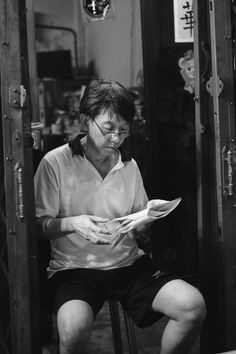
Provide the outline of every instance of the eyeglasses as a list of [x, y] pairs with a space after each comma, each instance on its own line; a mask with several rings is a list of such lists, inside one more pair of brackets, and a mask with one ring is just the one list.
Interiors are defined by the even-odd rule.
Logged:
[[112, 131], [105, 131], [101, 129], [101, 128], [95, 120], [94, 121], [94, 122], [102, 134], [103, 136], [106, 140], [110, 140], [114, 135], [118, 136], [120, 139], [124, 139], [130, 136], [130, 131], [126, 131], [126, 132], [119, 133]]

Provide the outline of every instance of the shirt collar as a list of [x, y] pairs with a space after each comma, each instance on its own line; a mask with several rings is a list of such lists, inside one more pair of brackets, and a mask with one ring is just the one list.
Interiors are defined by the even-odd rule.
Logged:
[[[69, 142], [69, 147], [70, 147], [72, 151], [72, 155], [79, 155], [83, 156], [84, 154], [84, 152], [81, 143], [81, 136], [79, 133], [74, 139]], [[121, 160], [123, 163], [131, 160], [132, 158], [131, 154], [127, 151], [125, 150], [121, 147], [118, 148], [118, 149], [121, 155]]]

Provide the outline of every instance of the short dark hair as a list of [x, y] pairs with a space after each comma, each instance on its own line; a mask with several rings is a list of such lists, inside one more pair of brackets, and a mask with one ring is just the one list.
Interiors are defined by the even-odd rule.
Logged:
[[119, 83], [115, 81], [107, 81], [100, 79], [92, 80], [85, 89], [85, 90], [80, 102], [80, 112], [88, 116], [93, 119], [103, 110], [108, 111], [109, 113], [117, 115], [118, 117], [122, 117], [125, 121], [130, 122], [132, 121], [135, 115], [135, 106], [134, 101], [131, 95], [128, 90], [124, 86]]

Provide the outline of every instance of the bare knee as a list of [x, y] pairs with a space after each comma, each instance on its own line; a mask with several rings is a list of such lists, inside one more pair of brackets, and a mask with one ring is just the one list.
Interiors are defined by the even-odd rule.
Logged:
[[64, 304], [59, 310], [57, 316], [57, 321], [58, 331], [60, 343], [60, 347], [66, 348], [66, 352], [71, 353], [78, 352], [78, 349], [83, 345], [88, 342], [92, 329], [94, 319], [92, 309], [87, 304], [81, 308], [80, 306], [78, 307], [68, 306], [68, 304]]
[[192, 292], [190, 296], [184, 299], [184, 301], [180, 306], [180, 313], [179, 311], [180, 320], [186, 322], [190, 322], [194, 324], [199, 324], [200, 326], [203, 322], [206, 316], [206, 307], [204, 299], [201, 293], [196, 289]]
[[77, 348], [78, 350], [79, 345], [87, 343], [90, 337], [91, 331], [91, 326], [78, 320], [77, 321], [73, 321], [73, 324], [69, 324], [65, 322], [59, 323], [61, 324], [57, 326], [60, 327], [59, 334], [60, 343], [66, 348], [73, 352], [73, 350]]
[[164, 285], [161, 289], [155, 298], [153, 302], [153, 307], [154, 311], [158, 311], [163, 313], [173, 320], [184, 323], [188, 323], [197, 324], [201, 325], [206, 315], [206, 311], [205, 302], [202, 295], [198, 289], [185, 282], [181, 280], [174, 280]]

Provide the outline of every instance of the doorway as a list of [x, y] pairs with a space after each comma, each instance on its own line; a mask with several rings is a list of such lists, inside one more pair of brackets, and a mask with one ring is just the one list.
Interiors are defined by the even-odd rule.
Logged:
[[193, 43], [174, 43], [174, 15], [173, 1], [167, 1], [160, 3], [159, 1], [146, 3], [141, 1], [143, 30], [144, 60], [144, 75], [146, 95], [147, 114], [150, 136], [150, 145], [149, 160], [150, 166], [149, 193], [154, 198], [171, 199], [182, 197], [181, 203], [177, 209], [166, 218], [158, 221], [152, 228], [152, 240], [153, 256], [156, 262], [189, 279], [191, 278], [194, 283], [197, 279], [198, 267], [197, 262], [198, 252], [197, 229], [197, 194], [196, 161], [195, 114], [194, 90], [189, 90], [182, 74], [181, 61], [187, 64], [193, 60]]
[[[231, 191], [232, 183], [235, 189], [235, 157], [233, 162], [225, 155], [226, 151], [235, 156], [235, 113], [234, 109], [235, 103], [235, 35], [234, 2], [218, 0], [205, 2], [193, 1], [194, 15], [194, 42], [192, 47], [183, 43], [174, 43], [174, 1], [143, 1], [141, 3], [144, 56], [144, 76], [150, 131], [150, 192], [159, 195], [164, 192], [172, 198], [181, 193], [185, 201], [178, 210], [153, 229], [152, 240], [156, 261], [165, 265], [169, 265], [188, 280], [199, 286], [206, 300], [208, 314], [201, 337], [201, 353], [211, 354], [236, 349], [235, 335], [231, 332], [236, 329], [235, 294], [235, 254], [236, 250], [235, 227], [235, 190]], [[194, 49], [195, 78], [194, 82], [195, 92], [192, 96], [179, 90], [180, 78], [178, 68], [179, 58], [190, 49]], [[178, 89], [172, 85], [170, 78], [174, 80], [175, 74], [179, 77], [174, 81]], [[165, 113], [163, 123], [163, 110]]]

